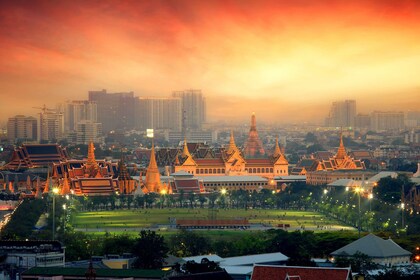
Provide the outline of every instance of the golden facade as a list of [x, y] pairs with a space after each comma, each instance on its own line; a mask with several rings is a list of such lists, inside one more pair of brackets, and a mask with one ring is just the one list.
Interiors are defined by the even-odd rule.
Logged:
[[348, 155], [344, 146], [342, 134], [340, 136], [340, 144], [336, 154], [334, 156], [328, 152], [319, 152], [314, 154], [309, 158], [305, 158], [301, 159], [295, 167], [291, 171], [291, 175], [306, 175], [311, 172], [322, 171], [347, 170], [364, 170], [366, 169], [364, 164], [361, 160], [357, 160]]
[[256, 158], [248, 159], [244, 157], [235, 142], [233, 132], [231, 132], [230, 140], [226, 149], [222, 150], [218, 157], [210, 158], [195, 158], [189, 153], [186, 141], [184, 143], [184, 147], [183, 152], [174, 160], [174, 171], [177, 172], [182, 170], [194, 175], [201, 176], [218, 176], [222, 175], [229, 176], [254, 175], [272, 178], [275, 176], [284, 176], [288, 175], [288, 162], [281, 151], [277, 139], [273, 155], [262, 158]]

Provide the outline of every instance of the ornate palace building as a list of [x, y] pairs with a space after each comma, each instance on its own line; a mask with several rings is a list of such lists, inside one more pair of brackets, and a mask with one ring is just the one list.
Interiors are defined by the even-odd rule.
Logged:
[[194, 158], [189, 151], [186, 141], [184, 141], [184, 146], [182, 152], [175, 157], [174, 168], [174, 172], [185, 171], [191, 174], [196, 175], [201, 177], [206, 176], [217, 176], [226, 175], [224, 176], [256, 175], [270, 178], [281, 175], [288, 175], [288, 162], [281, 151], [276, 138], [275, 148], [273, 154], [264, 158], [245, 158], [235, 143], [234, 137], [232, 131], [230, 138], [229, 146], [218, 153], [213, 153], [217, 155], [216, 157]]
[[91, 141], [88, 148], [88, 158], [85, 160], [68, 160], [62, 161], [53, 164], [52, 175], [47, 181], [44, 192], [48, 192], [53, 185], [58, 185], [61, 194], [66, 194], [71, 192], [77, 195], [87, 195], [91, 196], [100, 195], [110, 195], [116, 193], [129, 194], [135, 191], [137, 184], [130, 176], [122, 159], [118, 164], [109, 162], [104, 160], [95, 160], [94, 145]]
[[298, 163], [291, 171], [291, 175], [307, 175], [307, 173], [312, 172], [324, 170], [324, 171], [345, 170], [366, 170], [364, 163], [360, 160], [355, 159], [348, 155], [344, 146], [342, 135], [340, 135], [340, 144], [337, 153], [334, 155], [329, 152], [323, 151], [315, 153], [309, 158], [304, 158], [298, 162]]

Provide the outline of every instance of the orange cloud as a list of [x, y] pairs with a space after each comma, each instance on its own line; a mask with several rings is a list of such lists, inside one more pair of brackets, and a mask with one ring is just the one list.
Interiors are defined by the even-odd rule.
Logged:
[[359, 108], [365, 112], [385, 108], [402, 110], [419, 108], [418, 93], [420, 86], [417, 75], [420, 58], [420, 5], [418, 1], [332, 1], [237, 1], [57, 1], [1, 1], [0, 6], [0, 90], [2, 101], [0, 120], [18, 113], [27, 113], [30, 107], [71, 99], [86, 99], [88, 90], [106, 88], [110, 91], [135, 91], [138, 96], [167, 95], [173, 90], [188, 88], [201, 88], [209, 100], [209, 119], [238, 116], [248, 120], [249, 111], [264, 111], [259, 119], [267, 120], [301, 121], [307, 119], [321, 120], [327, 113], [318, 109], [327, 109], [330, 102], [337, 99], [353, 98], [358, 101]]

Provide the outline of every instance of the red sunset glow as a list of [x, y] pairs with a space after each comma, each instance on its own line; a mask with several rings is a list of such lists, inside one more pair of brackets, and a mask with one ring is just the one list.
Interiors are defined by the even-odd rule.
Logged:
[[328, 112], [328, 108], [332, 100], [351, 98], [357, 100], [359, 111], [419, 109], [420, 105], [420, 1], [341, 1], [337, 0], [323, 1], [225, 1], [1, 1], [0, 6], [0, 87], [1, 102], [0, 121], [16, 114], [35, 114], [33, 106], [50, 105], [66, 100], [86, 99], [88, 90], [133, 91], [139, 96], [169, 96], [171, 91], [192, 88], [201, 89], [208, 99], [208, 120], [233, 119], [248, 122], [250, 112], [256, 111], [261, 121], [286, 121], [321, 120]]

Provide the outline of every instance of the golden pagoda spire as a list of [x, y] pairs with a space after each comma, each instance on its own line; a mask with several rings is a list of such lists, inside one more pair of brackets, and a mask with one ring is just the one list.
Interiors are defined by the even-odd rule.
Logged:
[[47, 178], [45, 184], [45, 186], [43, 192], [44, 193], [49, 193], [50, 189], [50, 184], [52, 189], [52, 178], [50, 176], [50, 171], [48, 167], [48, 171]]
[[146, 187], [149, 192], [157, 192], [161, 185], [160, 176], [156, 160], [155, 155], [154, 143], [152, 141], [152, 146], [149, 165], [147, 169], [146, 176], [146, 184], [145, 182]]
[[347, 155], [344, 145], [343, 141], [342, 132], [340, 134], [340, 143], [337, 153], [335, 157], [337, 159], [344, 159]]
[[275, 147], [273, 155], [273, 157], [276, 157], [274, 158], [278, 157], [282, 155], [282, 153], [279, 146], [278, 139], [278, 135], [276, 138]]
[[63, 179], [63, 184], [61, 190], [61, 195], [65, 195], [70, 193], [70, 186], [68, 180], [67, 175], [66, 173]]
[[184, 158], [188, 157], [192, 157], [188, 149], [186, 138], [184, 138], [184, 142], [182, 156]]
[[250, 131], [256, 131], [256, 119], [255, 112], [253, 112], [252, 115], [251, 120], [251, 124]]
[[93, 141], [90, 141], [88, 148], [88, 156], [86, 164], [86, 173], [89, 174], [90, 177], [95, 177], [97, 174], [99, 167], [96, 161], [94, 151], [95, 149]]
[[227, 151], [228, 154], [232, 154], [234, 152], [238, 150], [237, 146], [236, 146], [233, 134], [233, 130], [231, 130], [230, 139], [229, 145]]

